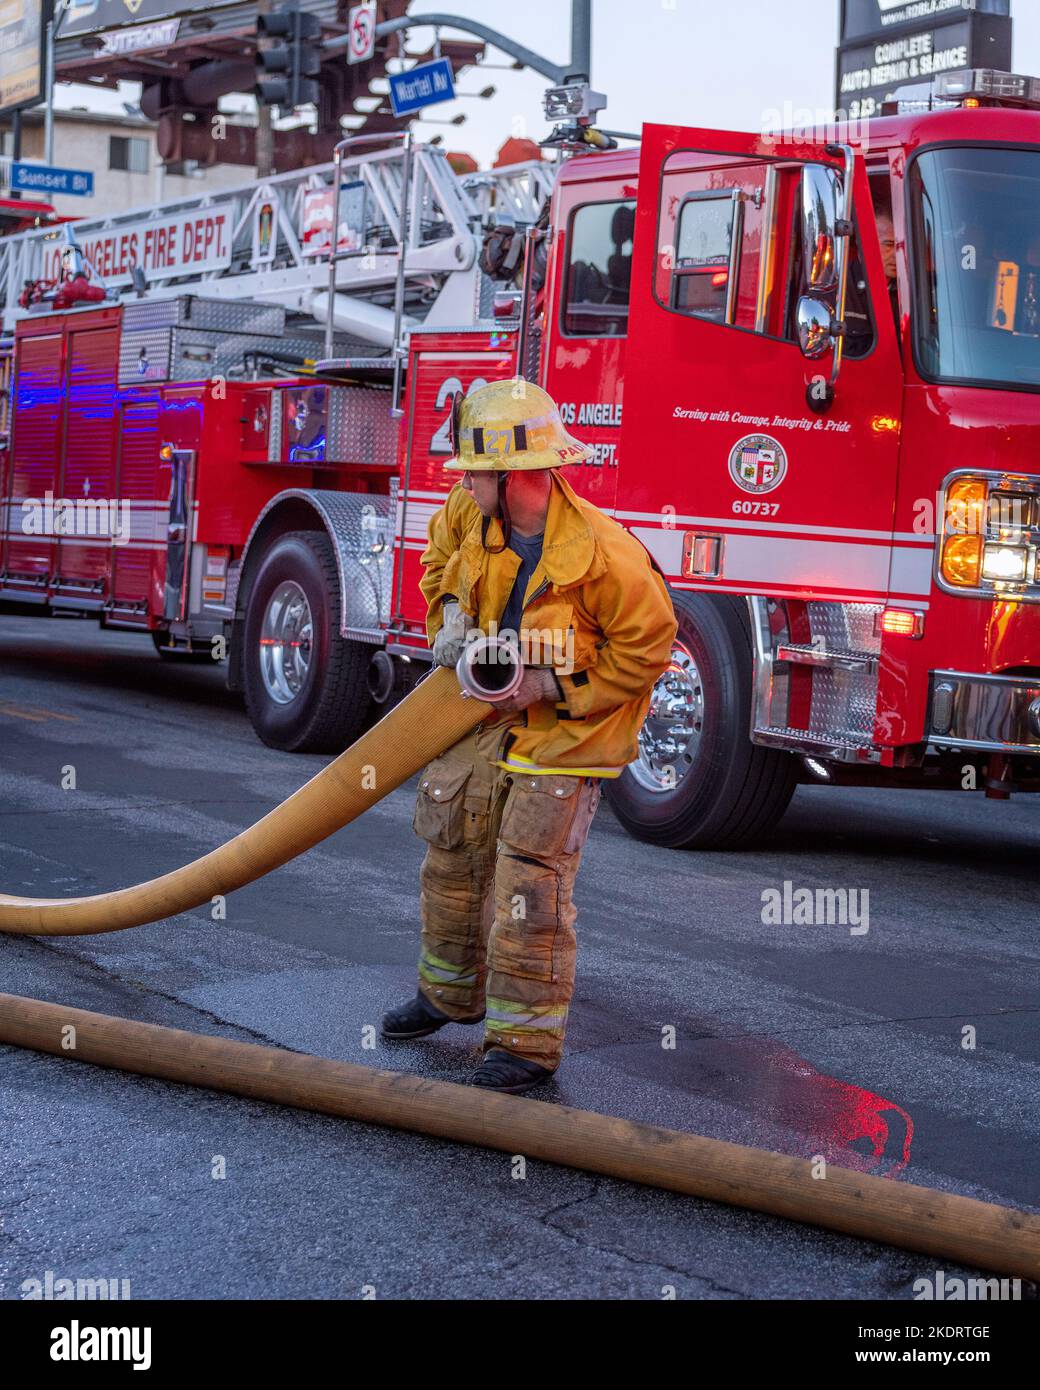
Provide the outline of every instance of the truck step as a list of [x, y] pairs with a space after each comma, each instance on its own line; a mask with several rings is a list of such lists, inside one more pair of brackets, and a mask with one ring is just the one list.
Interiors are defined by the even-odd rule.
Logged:
[[849, 731], [831, 732], [779, 726], [754, 729], [753, 742], [790, 749], [794, 747], [799, 752], [810, 753], [844, 762], [861, 762], [865, 760], [875, 761], [877, 756], [868, 737], [858, 737]]
[[807, 644], [784, 643], [778, 646], [775, 653], [775, 660], [796, 664], [874, 673], [877, 669], [877, 655], [869, 652], [826, 649]]

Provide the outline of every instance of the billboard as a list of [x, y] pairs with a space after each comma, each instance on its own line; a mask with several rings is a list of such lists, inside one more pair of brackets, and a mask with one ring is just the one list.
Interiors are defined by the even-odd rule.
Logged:
[[[836, 107], [855, 119], [880, 114], [882, 104], [907, 87], [925, 88], [941, 73], [979, 67], [1011, 70], [1011, 18], [993, 14], [965, 13], [959, 3], [957, 8], [965, 17], [941, 23], [905, 25], [875, 35], [871, 40], [845, 43], [837, 50]], [[875, 7], [886, 4], [888, 0], [868, 0]]]
[[154, 23], [197, 11], [210, 10], [234, 2], [234, 0], [73, 0], [59, 32], [62, 39], [113, 29], [123, 25]]
[[1010, 0], [841, 0], [841, 18], [840, 41], [843, 45], [850, 40], [875, 35], [887, 30], [914, 25], [927, 27], [939, 22], [965, 16], [970, 12], [1002, 16], [1010, 15]]
[[49, 9], [48, 0], [0, 0], [0, 116], [18, 109], [35, 105], [42, 101], [45, 76], [44, 46]]

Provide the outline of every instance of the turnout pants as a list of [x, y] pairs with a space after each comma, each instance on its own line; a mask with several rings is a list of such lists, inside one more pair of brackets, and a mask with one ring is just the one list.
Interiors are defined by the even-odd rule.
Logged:
[[429, 1002], [453, 1019], [485, 1018], [483, 1048], [497, 1047], [554, 1070], [561, 1060], [569, 1002], [573, 993], [576, 947], [573, 885], [600, 794], [599, 779], [552, 774], [532, 775], [495, 766], [503, 736], [502, 727], [476, 731], [429, 764], [421, 775], [413, 829], [429, 845], [421, 869], [421, 918], [420, 991]]

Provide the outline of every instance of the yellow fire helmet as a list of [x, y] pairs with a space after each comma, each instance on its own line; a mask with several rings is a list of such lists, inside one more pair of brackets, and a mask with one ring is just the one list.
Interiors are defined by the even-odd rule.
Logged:
[[443, 465], [447, 470], [500, 472], [551, 469], [589, 461], [595, 455], [592, 446], [580, 443], [564, 429], [557, 405], [543, 389], [518, 377], [487, 383], [465, 396], [456, 393], [452, 408], [451, 442], [454, 456]]

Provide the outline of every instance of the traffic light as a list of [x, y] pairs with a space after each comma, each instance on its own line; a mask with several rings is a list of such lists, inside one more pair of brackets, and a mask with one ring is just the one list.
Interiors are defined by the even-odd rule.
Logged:
[[317, 80], [321, 67], [320, 21], [317, 15], [290, 5], [284, 5], [257, 16], [257, 38], [269, 40], [266, 45], [257, 49], [255, 94], [259, 104], [289, 108], [318, 103], [321, 89]]

